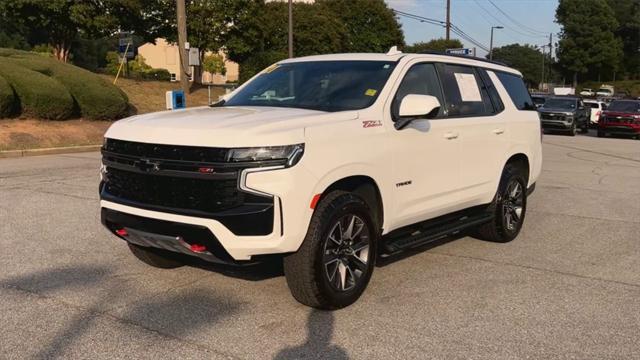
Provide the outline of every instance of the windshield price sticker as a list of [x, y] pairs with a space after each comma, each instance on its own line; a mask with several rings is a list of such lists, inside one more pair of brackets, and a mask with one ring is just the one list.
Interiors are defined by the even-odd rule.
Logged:
[[365, 91], [365, 95], [368, 96], [375, 96], [377, 92], [377, 90], [373, 89], [368, 89]]

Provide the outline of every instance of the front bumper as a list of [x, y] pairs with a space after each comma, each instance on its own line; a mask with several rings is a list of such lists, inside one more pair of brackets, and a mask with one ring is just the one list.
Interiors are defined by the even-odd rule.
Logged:
[[[129, 225], [129, 220], [119, 222], [110, 220], [108, 216], [102, 221], [106, 224], [113, 223], [107, 227], [114, 235], [124, 238], [114, 233], [118, 226], [171, 237], [181, 236], [184, 240], [192, 241], [192, 239], [174, 231], [166, 231], [165, 226], [157, 226], [156, 221], [182, 226], [204, 228], [211, 235], [197, 237], [200, 239], [214, 238], [220, 245], [221, 256], [214, 245], [212, 255], [223, 262], [245, 262], [264, 255], [288, 253], [297, 251], [303, 240], [313, 211], [309, 206], [317, 180], [301, 163], [291, 168], [271, 171], [254, 172], [247, 174], [245, 181], [249, 188], [271, 194], [273, 198], [272, 215], [268, 217], [270, 231], [255, 233], [256, 223], [242, 214], [236, 214], [240, 220], [236, 222], [240, 228], [230, 227], [228, 220], [211, 216], [185, 215], [157, 209], [146, 209], [142, 206], [135, 206], [103, 197], [100, 202], [101, 211], [103, 215], [112, 211], [126, 216], [143, 218], [144, 222], [156, 225], [140, 227], [140, 220]], [[178, 241], [169, 248], [163, 245], [150, 243], [146, 245], [184, 253], [185, 246]], [[199, 257], [209, 261], [218, 261], [194, 252], [187, 254]], [[264, 224], [258, 227], [264, 229]]]
[[574, 122], [558, 121], [546, 120], [542, 120], [542, 128], [545, 130], [570, 130]]
[[598, 130], [607, 134], [618, 135], [628, 135], [632, 136], [636, 135], [640, 135], [640, 125], [635, 126], [631, 125], [627, 125], [615, 124], [617, 125], [600, 123], [598, 126]]

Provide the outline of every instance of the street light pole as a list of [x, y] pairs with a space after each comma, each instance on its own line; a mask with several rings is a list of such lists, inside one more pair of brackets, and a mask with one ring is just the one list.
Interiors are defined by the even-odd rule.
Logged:
[[489, 60], [492, 60], [493, 58], [493, 39], [494, 29], [503, 29], [503, 26], [492, 26], [491, 29], [490, 43], [489, 56]]
[[289, 0], [288, 3], [288, 56], [289, 58], [293, 58], [293, 27], [292, 0]]

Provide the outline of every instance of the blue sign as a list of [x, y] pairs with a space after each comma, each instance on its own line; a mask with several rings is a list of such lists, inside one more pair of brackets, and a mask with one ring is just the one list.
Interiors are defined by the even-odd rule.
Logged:
[[172, 90], [171, 93], [172, 109], [181, 109], [186, 107], [185, 99], [184, 96], [184, 92], [181, 90]]
[[460, 48], [456, 49], [448, 49], [444, 52], [446, 52], [446, 54], [465, 55], [471, 55], [472, 53], [472, 49], [466, 48]]

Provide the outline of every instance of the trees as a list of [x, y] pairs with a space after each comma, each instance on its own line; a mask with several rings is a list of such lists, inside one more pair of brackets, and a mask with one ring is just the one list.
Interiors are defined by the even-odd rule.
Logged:
[[622, 55], [622, 42], [615, 37], [613, 32], [618, 26], [614, 13], [605, 0], [592, 0], [588, 1], [576, 0], [560, 0], [556, 13], [556, 20], [562, 27], [557, 53], [560, 65], [572, 74], [574, 87], [577, 85], [578, 74], [584, 74], [591, 70], [599, 72], [603, 69], [618, 69]]
[[444, 52], [448, 49], [463, 48], [463, 45], [461, 41], [457, 39], [452, 39], [448, 40], [443, 38], [435, 39], [426, 42], [419, 42], [412, 45], [405, 46], [404, 52], [411, 53], [418, 53], [428, 51], [433, 51]]
[[131, 31], [141, 35], [147, 40], [151, 40], [160, 35], [159, 30], [164, 29], [161, 15], [165, 0], [121, 0], [103, 1], [31, 0], [5, 0], [0, 3], [0, 17], [9, 24], [5, 26], [15, 29], [33, 45], [40, 44], [48, 44], [53, 47], [55, 57], [64, 62], [68, 61], [73, 41], [81, 34], [95, 38], [115, 34], [119, 29]]
[[[511, 44], [493, 49], [493, 59], [504, 63], [520, 71], [523, 75], [524, 80], [530, 87], [534, 87], [542, 81], [542, 67], [543, 55], [540, 50], [530, 45]], [[555, 74], [551, 66], [553, 62], [549, 54], [545, 54], [544, 63], [545, 61], [545, 73], [550, 75], [545, 75], [545, 79], [551, 79], [555, 78]]]
[[608, 0], [608, 4], [613, 10], [619, 25], [614, 31], [615, 36], [622, 40], [624, 56], [622, 62], [621, 72], [630, 78], [636, 79], [640, 79], [640, 1], [636, 0]]
[[[314, 3], [297, 2], [293, 4], [294, 57], [318, 54], [345, 52], [386, 52], [392, 45], [404, 45], [404, 37], [394, 14], [382, 0], [319, 0]], [[229, 59], [240, 64], [240, 81], [246, 80], [265, 67], [287, 57], [287, 2], [273, 2], [265, 3], [261, 0], [254, 0], [247, 6], [251, 8], [251, 16], [240, 19], [230, 31], [224, 48]]]
[[404, 35], [394, 13], [383, 0], [317, 0], [318, 11], [325, 11], [342, 24], [346, 30], [345, 34], [346, 38], [342, 52], [387, 52], [393, 46], [404, 47]]

